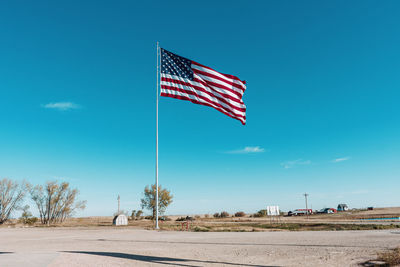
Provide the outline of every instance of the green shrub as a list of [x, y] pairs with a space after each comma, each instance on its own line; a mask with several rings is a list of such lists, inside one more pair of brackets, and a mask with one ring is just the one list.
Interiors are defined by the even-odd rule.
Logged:
[[194, 221], [195, 219], [195, 218], [188, 216], [184, 217], [180, 217], [175, 220], [176, 221]]
[[141, 210], [132, 210], [131, 216], [130, 216], [132, 220], [139, 220], [144, 218], [142, 217], [143, 211]]
[[224, 211], [220, 212], [222, 213], [216, 213], [212, 216], [215, 218], [226, 218], [230, 216], [230, 214], [228, 212]]
[[237, 212], [233, 215], [236, 217], [244, 217], [246, 214], [242, 211], [238, 211], [240, 212]]
[[267, 210], [263, 209], [265, 210], [259, 210], [257, 213], [253, 214], [253, 217], [266, 217], [267, 215]]
[[38, 221], [38, 218], [36, 217], [30, 217], [32, 218], [27, 218], [24, 223], [29, 225], [33, 225], [34, 224]]
[[24, 224], [28, 224], [31, 225], [37, 222], [38, 220], [38, 218], [32, 216], [31, 212], [29, 210], [29, 205], [27, 205], [22, 208], [23, 212], [20, 218], [19, 219], [20, 222]]
[[228, 212], [224, 211], [222, 212], [221, 212], [219, 216], [221, 217], [219, 218], [226, 218], [230, 216], [230, 214]]
[[209, 232], [209, 229], [203, 227], [199, 227], [197, 225], [194, 229], [195, 232]]

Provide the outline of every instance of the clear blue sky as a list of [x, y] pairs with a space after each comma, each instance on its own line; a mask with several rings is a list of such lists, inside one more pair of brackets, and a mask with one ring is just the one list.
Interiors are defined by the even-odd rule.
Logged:
[[237, 121], [213, 109], [170, 98], [160, 98], [160, 184], [171, 190], [175, 199], [166, 214], [212, 213], [220, 210], [254, 212], [268, 205], [279, 205], [285, 210], [304, 207], [302, 193], [307, 192], [313, 209], [347, 203], [351, 207], [382, 206], [399, 206], [400, 168], [400, 19], [400, 1], [362, 1], [208, 1], [195, 2], [153, 1], [8, 1], [0, 5], [0, 176], [18, 180], [25, 179], [34, 184], [56, 179], [68, 181], [81, 191], [81, 198], [88, 201], [87, 209], [78, 216], [109, 215], [116, 211], [116, 195], [121, 194], [121, 207], [126, 210], [138, 209], [144, 186], [154, 182], [155, 148], [155, 126], [156, 40], [168, 50], [247, 81], [247, 89], [243, 98], [247, 108], [247, 125], [243, 126]]

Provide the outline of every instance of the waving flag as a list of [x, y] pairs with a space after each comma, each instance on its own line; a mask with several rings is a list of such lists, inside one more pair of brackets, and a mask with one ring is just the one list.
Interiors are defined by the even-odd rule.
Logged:
[[196, 62], [177, 55], [161, 48], [161, 96], [170, 97], [178, 99], [190, 101], [193, 103], [212, 107], [229, 116], [240, 121], [244, 125], [246, 121], [246, 107], [241, 99], [246, 88], [245, 83], [235, 76], [220, 73], [210, 68]]

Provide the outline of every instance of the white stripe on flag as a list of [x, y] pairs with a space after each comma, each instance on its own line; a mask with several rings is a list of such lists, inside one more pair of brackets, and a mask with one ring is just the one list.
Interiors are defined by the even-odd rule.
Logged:
[[[164, 86], [169, 86], [175, 88], [179, 88], [185, 91], [187, 91], [191, 92], [200, 96], [203, 98], [199, 98], [195, 96], [197, 101], [201, 102], [202, 101], [222, 106], [223, 109], [231, 112], [239, 116], [244, 116], [245, 112], [235, 109], [231, 106], [224, 103], [224, 102], [220, 101], [216, 98], [209, 95], [201, 91], [193, 89], [193, 87], [183, 85], [169, 82], [161, 81], [161, 86], [166, 85]], [[169, 88], [167, 89], [162, 87], [162, 90], [174, 90]]]
[[243, 89], [243, 92], [246, 88], [246, 86], [242, 81], [235, 79], [229, 78], [222, 74], [209, 68], [204, 67], [199, 65], [195, 62], [192, 61], [192, 66], [191, 64], [192, 69], [196, 69], [201, 71], [206, 72], [219, 77], [227, 81], [228, 82], [236, 84], [237, 86], [238, 87]]
[[[231, 105], [236, 107], [239, 108], [245, 109], [246, 107], [242, 101], [234, 94], [226, 90], [221, 89], [217, 87], [211, 86], [205, 86], [204, 84], [192, 81], [188, 79], [185, 79], [175, 75], [163, 74], [161, 74], [161, 77], [179, 81], [191, 84], [192, 86], [196, 86], [201, 88], [208, 92], [211, 95], [223, 98], [223, 99]], [[220, 93], [229, 95], [232, 98], [229, 98], [222, 95]], [[194, 77], [197, 78], [197, 74], [194, 74]], [[161, 81], [161, 85], [162, 84], [166, 81]]]
[[224, 108], [219, 107], [212, 103], [198, 98], [198, 97], [185, 93], [179, 92], [174, 90], [164, 89], [161, 88], [161, 93], [164, 93], [173, 95], [182, 96], [199, 102], [202, 103], [209, 105], [217, 109], [217, 110], [221, 110], [231, 115], [232, 116], [237, 118], [244, 123], [245, 123], [245, 120], [243, 115], [238, 115], [234, 114], [228, 110], [222, 109]]

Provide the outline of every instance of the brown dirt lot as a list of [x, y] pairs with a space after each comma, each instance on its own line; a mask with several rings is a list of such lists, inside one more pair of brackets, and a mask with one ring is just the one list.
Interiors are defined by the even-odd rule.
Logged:
[[159, 231], [140, 230], [131, 228], [100, 227], [6, 228], [2, 227], [0, 231], [0, 266], [166, 266], [274, 266], [352, 266], [376, 258], [377, 252], [396, 247], [400, 245], [400, 230], [346, 231], [252, 232], [207, 232]]

